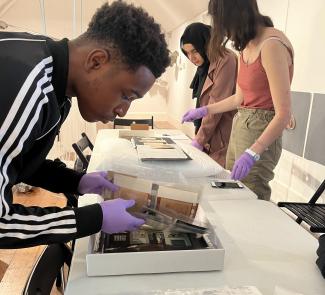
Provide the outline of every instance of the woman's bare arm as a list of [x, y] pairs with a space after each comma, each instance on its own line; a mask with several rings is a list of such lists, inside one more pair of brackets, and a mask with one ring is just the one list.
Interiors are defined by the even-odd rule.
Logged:
[[261, 135], [251, 147], [251, 149], [260, 154], [276, 140], [282, 133], [289, 121], [291, 114], [290, 78], [289, 67], [292, 62], [286, 47], [277, 40], [273, 40], [266, 43], [261, 52], [262, 64], [266, 72], [273, 102], [275, 111], [275, 116]]

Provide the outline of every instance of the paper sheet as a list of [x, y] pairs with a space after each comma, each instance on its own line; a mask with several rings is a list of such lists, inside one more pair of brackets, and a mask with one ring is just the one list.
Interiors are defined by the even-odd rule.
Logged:
[[155, 133], [155, 136], [160, 136], [167, 137], [174, 140], [190, 140], [190, 138], [186, 135], [182, 133], [180, 134], [172, 134], [164, 133], [158, 134], [160, 133]]
[[173, 159], [177, 160], [181, 159], [186, 160], [188, 159], [188, 156], [179, 148], [175, 145], [174, 144], [173, 148], [168, 149], [162, 148], [164, 149], [156, 148], [155, 148], [151, 146], [143, 145], [141, 146], [137, 146], [137, 150], [139, 158], [139, 159], [143, 160], [150, 159], [162, 160], [167, 159]]
[[139, 159], [143, 160], [188, 160], [189, 158], [183, 151], [174, 141], [169, 138], [165, 137], [133, 137], [131, 140], [136, 147]]
[[[248, 286], [236, 287], [232, 288], [225, 286], [227, 287], [219, 288], [214, 288], [192, 289], [174, 289], [164, 290], [166, 291], [160, 290], [152, 291], [141, 293], [132, 293], [132, 294], [133, 295], [262, 295], [262, 294], [256, 287], [252, 286]], [[131, 294], [125, 294], [126, 295], [131, 295]]]

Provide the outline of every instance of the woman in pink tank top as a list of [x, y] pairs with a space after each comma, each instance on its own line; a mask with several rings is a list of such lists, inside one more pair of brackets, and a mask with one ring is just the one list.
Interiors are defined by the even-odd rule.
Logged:
[[274, 28], [272, 21], [269, 17], [262, 15], [259, 11], [256, 0], [209, 0], [209, 12], [212, 17], [213, 23], [209, 54], [211, 60], [223, 55], [226, 49], [225, 45], [230, 39], [234, 48], [240, 52], [236, 93], [220, 102], [193, 110], [188, 111], [182, 118], [186, 122], [209, 115], [238, 109], [238, 114], [234, 117], [229, 146], [227, 151], [226, 168], [231, 170], [231, 179], [240, 180], [256, 193], [259, 199], [269, 200], [271, 193], [269, 182], [274, 176], [273, 171], [280, 157], [282, 148], [281, 135], [290, 119], [291, 113], [291, 106], [290, 87], [293, 74], [293, 50], [289, 40], [282, 32]]

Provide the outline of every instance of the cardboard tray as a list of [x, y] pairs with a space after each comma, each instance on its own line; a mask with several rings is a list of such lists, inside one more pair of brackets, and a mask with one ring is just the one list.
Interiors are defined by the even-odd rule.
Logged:
[[224, 259], [225, 251], [220, 241], [216, 235], [210, 224], [209, 225], [210, 232], [208, 234], [209, 247], [200, 249], [190, 250], [147, 251], [143, 252], [129, 252], [107, 253], [94, 253], [95, 244], [98, 239], [98, 234], [91, 236], [89, 243], [89, 250], [86, 256], [87, 268], [87, 276], [94, 276], [122, 275], [133, 274], [164, 273], [203, 271], [207, 271], [222, 270], [224, 265]]

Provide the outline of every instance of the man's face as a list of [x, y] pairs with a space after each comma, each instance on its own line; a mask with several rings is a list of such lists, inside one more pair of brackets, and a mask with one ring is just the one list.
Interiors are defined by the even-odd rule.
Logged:
[[77, 84], [75, 88], [76, 95], [78, 99], [78, 106], [81, 114], [84, 119], [89, 122], [93, 122], [100, 121], [104, 123], [114, 120], [116, 116], [124, 117], [127, 112], [133, 100], [143, 97], [152, 86], [155, 81], [155, 78], [151, 71], [145, 66], [140, 66], [136, 71], [132, 71], [122, 66], [116, 62], [112, 63], [110, 62], [100, 63], [99, 63], [89, 70]]

